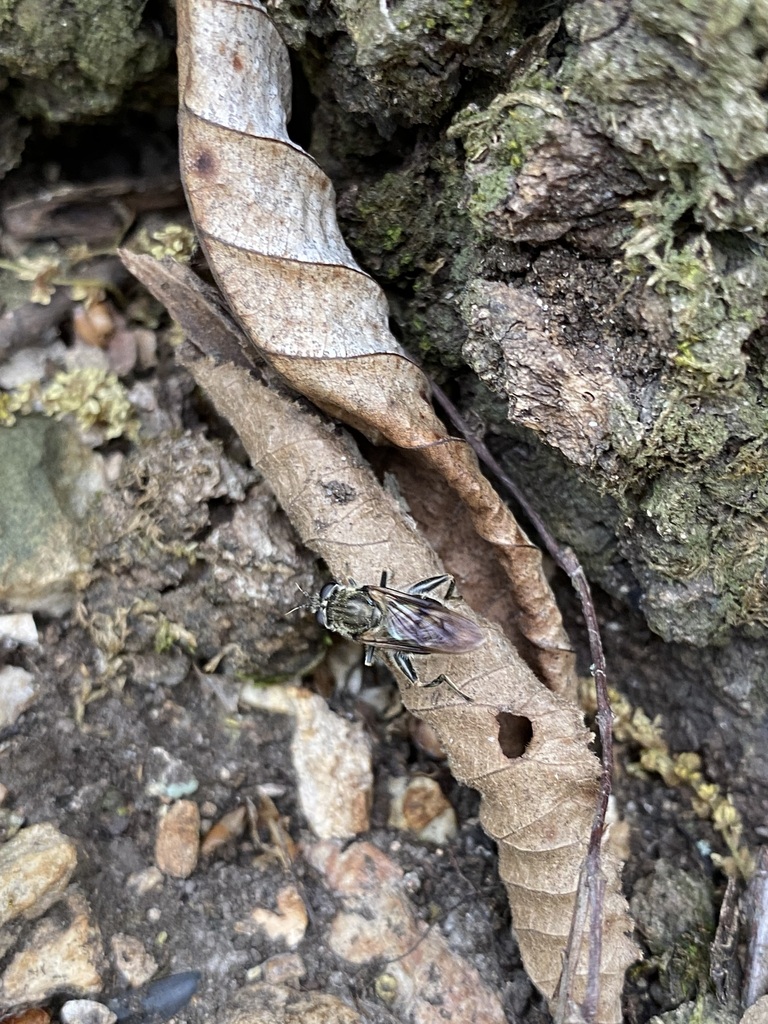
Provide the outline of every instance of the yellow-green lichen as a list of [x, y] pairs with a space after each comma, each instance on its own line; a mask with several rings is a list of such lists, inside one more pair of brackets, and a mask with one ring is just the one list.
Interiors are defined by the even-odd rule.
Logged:
[[134, 251], [151, 255], [158, 260], [168, 257], [182, 263], [188, 263], [197, 245], [196, 235], [189, 226], [178, 224], [167, 224], [163, 228], [150, 232], [145, 229], [141, 229], [132, 243], [131, 247]]
[[[660, 776], [669, 788], [685, 787], [691, 791], [693, 808], [699, 817], [709, 820], [722, 838], [727, 851], [726, 855], [712, 854], [713, 860], [728, 874], [748, 879], [754, 871], [754, 860], [750, 851], [743, 843], [743, 821], [731, 798], [716, 784], [709, 782], [703, 774], [701, 757], [695, 752], [671, 753], [659, 719], [651, 720], [641, 708], [635, 707], [618, 691], [611, 689], [609, 693], [614, 719], [614, 735], [619, 742], [636, 744], [640, 751], [638, 762], [627, 766], [628, 772], [652, 772]], [[591, 680], [585, 680], [582, 690], [582, 698], [586, 706], [595, 708]]]
[[17, 416], [38, 413], [59, 420], [70, 416], [82, 430], [97, 429], [107, 441], [124, 435], [134, 440], [138, 432], [138, 423], [125, 389], [114, 374], [96, 367], [57, 373], [47, 384], [30, 383], [0, 395], [0, 425], [12, 426]]
[[[102, 301], [107, 292], [119, 299], [123, 298], [111, 282], [105, 279], [90, 277], [81, 271], [81, 264], [101, 253], [90, 250], [86, 245], [76, 245], [64, 250], [51, 244], [42, 251], [20, 256], [13, 260], [0, 260], [0, 270], [12, 275], [17, 281], [30, 284], [27, 296], [28, 301], [48, 306], [57, 287], [68, 286], [72, 300], [87, 304]], [[114, 249], [109, 247], [100, 252], [113, 253]]]

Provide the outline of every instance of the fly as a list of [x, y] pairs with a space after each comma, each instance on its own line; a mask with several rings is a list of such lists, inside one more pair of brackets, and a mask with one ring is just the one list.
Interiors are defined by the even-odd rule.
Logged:
[[[360, 586], [351, 579], [346, 586], [335, 581], [324, 586], [312, 605], [320, 624], [330, 630], [365, 645], [365, 665], [371, 665], [378, 647], [390, 651], [394, 661], [412, 683], [418, 683], [418, 678], [411, 661], [411, 655], [438, 653], [452, 654], [471, 652], [484, 642], [483, 632], [472, 620], [446, 607], [443, 601], [450, 599], [455, 589], [455, 582], [452, 576], [445, 574], [421, 580], [403, 592], [387, 588], [387, 572], [383, 571], [379, 586], [366, 585]], [[441, 601], [426, 595], [445, 585], [447, 589]]]

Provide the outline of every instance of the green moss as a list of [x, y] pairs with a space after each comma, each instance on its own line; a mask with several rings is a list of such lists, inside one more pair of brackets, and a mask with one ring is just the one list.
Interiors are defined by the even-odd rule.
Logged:
[[197, 641], [194, 634], [181, 625], [168, 619], [164, 615], [159, 615], [156, 628], [154, 646], [156, 653], [160, 654], [165, 653], [172, 649], [175, 645], [179, 645], [189, 652], [194, 653], [197, 647]]
[[684, 4], [671, 4], [661, 0], [641, 0], [632, 6], [632, 19], [617, 30], [586, 42], [608, 12], [592, 2], [573, 10], [568, 17], [569, 30], [576, 38], [583, 37], [586, 43], [570, 53], [560, 79], [570, 84], [579, 100], [591, 102], [606, 134], [633, 155], [639, 167], [655, 172], [658, 166], [687, 175], [698, 198], [699, 211], [716, 217], [722, 227], [723, 199], [734, 195], [729, 174], [738, 174], [768, 152], [768, 136], [765, 131], [766, 105], [762, 95], [764, 76], [761, 53], [766, 42], [764, 29], [751, 15], [747, 5], [732, 5], [730, 18], [713, 18], [713, 5], [705, 0], [689, 0]]
[[515, 175], [523, 166], [530, 151], [543, 137], [551, 120], [564, 116], [564, 106], [553, 96], [554, 83], [538, 72], [532, 72], [520, 87], [510, 92], [496, 96], [485, 109], [472, 104], [456, 115], [448, 131], [448, 137], [461, 139], [466, 153], [467, 174], [472, 183], [472, 195], [469, 202], [469, 213], [475, 227], [485, 233], [494, 233], [489, 220], [503, 208], [513, 188]]
[[0, 10], [0, 19], [6, 27], [0, 42], [0, 61], [6, 73], [18, 80], [20, 86], [15, 93], [19, 112], [28, 116], [42, 116], [56, 123], [101, 115], [114, 109], [128, 87], [136, 81], [147, 77], [165, 65], [169, 54], [169, 45], [156, 34], [141, 27], [145, 0], [72, 0], [50, 3], [45, 0], [5, 0]]
[[433, 163], [412, 165], [359, 188], [353, 204], [345, 207], [344, 235], [359, 255], [363, 265], [385, 284], [391, 282], [390, 298], [393, 314], [399, 323], [406, 346], [418, 354], [433, 371], [438, 372], [438, 362], [445, 366], [457, 366], [461, 361], [460, 351], [465, 333], [453, 298], [461, 287], [477, 254], [466, 244], [467, 218], [462, 206], [463, 184], [453, 159], [437, 150]]
[[624, 247], [630, 274], [649, 273], [649, 283], [668, 299], [678, 345], [677, 364], [715, 383], [742, 376], [745, 365], [742, 349], [751, 332], [765, 318], [768, 294], [768, 262], [755, 228], [763, 232], [768, 228], [768, 199], [759, 188], [736, 184], [754, 162], [768, 155], [768, 104], [765, 100], [762, 52], [766, 43], [766, 25], [746, 5], [718, 6], [699, 0], [680, 5], [658, 0], [642, 0], [632, 6], [632, 16], [616, 33], [594, 34], [605, 14], [596, 3], [583, 4], [569, 16], [569, 28], [576, 37], [595, 38], [572, 50], [561, 69], [560, 82], [575, 102], [589, 106], [589, 116], [649, 181], [666, 182], [652, 197], [629, 205], [635, 217], [635, 232]]

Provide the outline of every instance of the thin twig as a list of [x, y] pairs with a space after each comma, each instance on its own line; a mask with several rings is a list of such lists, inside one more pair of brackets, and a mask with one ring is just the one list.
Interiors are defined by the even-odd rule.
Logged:
[[437, 402], [453, 425], [475, 452], [480, 462], [492, 472], [521, 508], [536, 530], [545, 548], [553, 559], [567, 574], [579, 598], [587, 630], [596, 690], [596, 724], [601, 743], [601, 782], [586, 855], [580, 876], [576, 902], [558, 990], [559, 996], [557, 1020], [563, 1020], [577, 964], [585, 923], [589, 920], [589, 944], [587, 982], [582, 1011], [585, 1021], [594, 1021], [598, 1003], [605, 881], [601, 871], [601, 845], [612, 784], [613, 749], [612, 714], [608, 697], [606, 663], [597, 617], [588, 581], [583, 569], [571, 548], [561, 546], [552, 535], [545, 523], [516, 484], [505, 472], [482, 441], [473, 436], [458, 410], [439, 387], [433, 383], [432, 388]]

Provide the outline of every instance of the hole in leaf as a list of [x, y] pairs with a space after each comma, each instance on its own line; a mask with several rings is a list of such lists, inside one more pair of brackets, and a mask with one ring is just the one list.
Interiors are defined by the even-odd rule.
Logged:
[[503, 753], [507, 758], [512, 759], [520, 757], [524, 754], [533, 735], [532, 725], [528, 718], [511, 714], [506, 712], [499, 712], [496, 717], [499, 727], [499, 743]]

